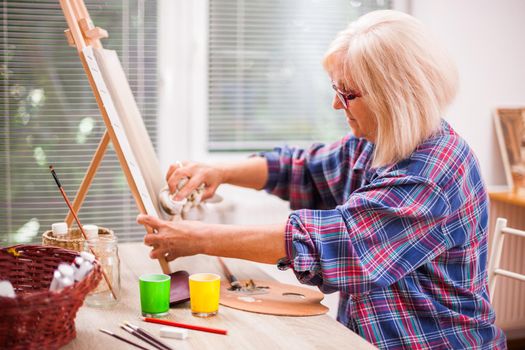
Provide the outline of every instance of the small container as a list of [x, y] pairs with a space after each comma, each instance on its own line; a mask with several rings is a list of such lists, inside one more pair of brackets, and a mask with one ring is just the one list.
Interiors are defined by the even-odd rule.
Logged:
[[52, 226], [52, 230], [53, 234], [55, 237], [64, 239], [68, 235], [69, 231], [68, 228], [67, 223], [63, 222], [59, 222], [57, 223], [53, 223]]
[[87, 240], [85, 243], [85, 250], [94, 254], [102, 269], [102, 273], [105, 274], [111, 285], [113, 294], [104, 276], [96, 288], [88, 294], [85, 301], [87, 305], [95, 307], [108, 307], [117, 304], [120, 298], [120, 261], [118, 253], [117, 238], [113, 235], [105, 237], [100, 236], [100, 238]]
[[99, 230], [97, 225], [87, 224], [89, 225], [83, 225], [84, 232], [85, 232], [88, 239], [96, 239], [98, 238]]

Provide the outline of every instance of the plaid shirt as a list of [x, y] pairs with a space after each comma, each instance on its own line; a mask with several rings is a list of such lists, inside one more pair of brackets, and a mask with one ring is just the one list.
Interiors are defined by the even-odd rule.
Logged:
[[440, 131], [420, 145], [409, 158], [387, 167], [371, 168], [374, 144], [350, 135], [331, 145], [314, 145], [308, 150], [283, 147], [263, 154], [267, 159], [270, 174], [265, 190], [290, 202], [293, 211], [288, 220], [285, 234], [287, 257], [284, 267], [292, 267], [301, 283], [316, 285], [325, 293], [340, 291], [341, 296], [337, 320], [380, 348], [397, 349], [479, 349], [506, 348], [505, 335], [494, 324], [495, 316], [489, 300], [487, 284], [487, 243], [488, 199], [475, 156], [464, 140], [443, 120]]

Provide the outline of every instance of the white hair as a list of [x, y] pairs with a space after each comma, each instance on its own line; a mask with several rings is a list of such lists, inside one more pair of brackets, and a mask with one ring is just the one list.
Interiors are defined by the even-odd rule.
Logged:
[[338, 72], [343, 78], [343, 83], [347, 86], [352, 86], [361, 92], [363, 100], [372, 112], [377, 123], [373, 166], [382, 166], [396, 162], [408, 157], [420, 143], [429, 137], [439, 128], [442, 115], [457, 93], [458, 75], [455, 65], [433, 37], [417, 19], [404, 13], [391, 10], [380, 10], [365, 14], [338, 34], [324, 57], [323, 64], [328, 73]]

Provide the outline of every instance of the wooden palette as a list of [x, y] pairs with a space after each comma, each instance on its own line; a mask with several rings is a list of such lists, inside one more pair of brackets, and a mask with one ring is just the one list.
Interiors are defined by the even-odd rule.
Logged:
[[[270, 281], [254, 280], [255, 285], [269, 287], [264, 289], [260, 289], [256, 292], [242, 291], [229, 291], [230, 285], [226, 280], [221, 283], [221, 289], [220, 304], [232, 308], [256, 313], [287, 316], [308, 316], [321, 315], [327, 313], [328, 308], [320, 303], [325, 296], [320, 292], [303, 287], [285, 284], [274, 281]], [[240, 281], [243, 286], [248, 284], [248, 280]]]

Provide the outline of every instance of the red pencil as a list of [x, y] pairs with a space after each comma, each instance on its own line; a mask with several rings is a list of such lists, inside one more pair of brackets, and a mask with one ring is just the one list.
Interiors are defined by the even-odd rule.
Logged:
[[199, 331], [214, 333], [218, 334], [227, 335], [227, 330], [217, 329], [199, 326], [180, 323], [159, 319], [154, 318], [142, 317], [142, 321], [153, 323], [165, 325], [175, 327], [184, 328]]

